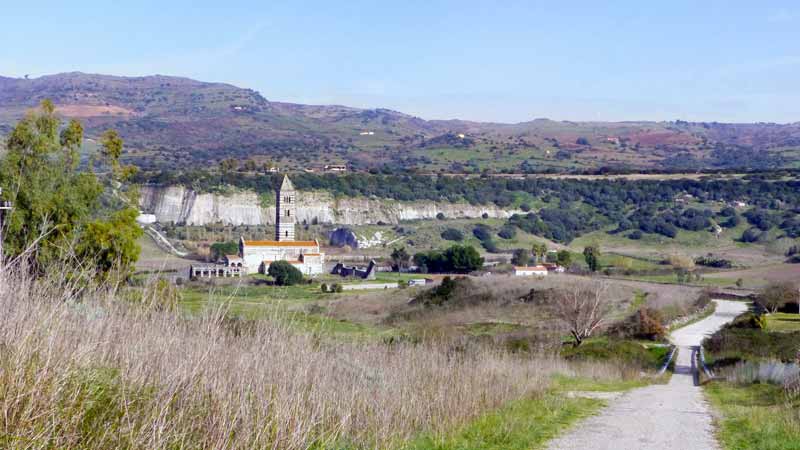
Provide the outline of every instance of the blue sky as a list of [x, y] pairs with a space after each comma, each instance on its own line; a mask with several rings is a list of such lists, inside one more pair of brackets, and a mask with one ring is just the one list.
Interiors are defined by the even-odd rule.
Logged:
[[73, 70], [120, 75], [168, 74], [229, 83], [257, 90], [269, 100], [317, 104], [341, 104], [363, 107], [387, 107], [431, 119], [457, 118], [488, 121], [516, 122], [541, 117], [565, 120], [683, 120], [742, 122], [800, 122], [800, 1], [558, 1], [418, 1], [390, 2], [158, 1], [114, 2], [107, 0], [44, 1], [16, 2], [2, 6], [0, 76], [36, 76]]

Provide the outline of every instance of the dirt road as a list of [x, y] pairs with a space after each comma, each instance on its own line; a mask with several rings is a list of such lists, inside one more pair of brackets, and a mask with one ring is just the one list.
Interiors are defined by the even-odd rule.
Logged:
[[668, 385], [655, 385], [633, 390], [612, 401], [599, 414], [580, 423], [573, 429], [550, 443], [549, 448], [554, 450], [577, 449], [620, 450], [671, 449], [694, 450], [719, 448], [714, 438], [710, 410], [703, 397], [701, 388], [694, 383], [696, 370], [692, 362], [693, 346], [699, 346], [703, 338], [712, 333], [747, 309], [746, 303], [717, 300], [716, 312], [704, 320], [672, 332], [671, 341], [679, 347], [675, 372]]

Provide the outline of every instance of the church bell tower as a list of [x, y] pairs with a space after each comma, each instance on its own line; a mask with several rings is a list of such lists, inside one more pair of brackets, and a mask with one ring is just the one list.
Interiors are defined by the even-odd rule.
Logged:
[[289, 178], [285, 175], [281, 185], [276, 194], [276, 241], [295, 241], [296, 207], [296, 193], [293, 185]]

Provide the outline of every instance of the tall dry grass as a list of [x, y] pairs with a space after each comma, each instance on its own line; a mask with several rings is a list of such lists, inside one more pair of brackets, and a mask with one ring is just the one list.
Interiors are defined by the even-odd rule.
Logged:
[[[397, 345], [338, 343], [294, 333], [279, 324], [263, 321], [250, 329], [230, 328], [218, 313], [194, 319], [120, 300], [112, 288], [78, 289], [59, 278], [37, 281], [21, 273], [0, 273], [0, 448], [244, 448], [300, 449], [338, 447], [387, 449], [420, 432], [442, 433], [508, 401], [543, 391], [551, 374], [579, 372], [591, 376], [618, 376], [616, 368], [588, 365], [578, 369], [554, 358], [520, 358], [488, 348], [455, 349], [445, 344]], [[158, 289], [145, 287], [144, 300], [153, 300]]]

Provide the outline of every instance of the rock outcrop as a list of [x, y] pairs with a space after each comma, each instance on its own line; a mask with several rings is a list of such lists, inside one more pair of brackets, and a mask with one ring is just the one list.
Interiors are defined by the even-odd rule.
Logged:
[[[403, 202], [376, 198], [336, 198], [328, 192], [302, 192], [298, 195], [297, 218], [298, 222], [350, 225], [376, 224], [380, 222], [392, 224], [407, 220], [434, 219], [440, 213], [449, 218], [479, 218], [484, 214], [494, 218], [505, 218], [522, 211], [505, 210], [493, 205], [473, 205], [466, 203], [432, 202], [426, 201]], [[202, 225], [220, 223], [235, 225], [267, 225], [275, 223], [275, 212], [273, 194], [259, 196], [253, 191], [238, 191], [226, 194], [199, 193], [182, 186], [142, 186], [141, 191], [141, 207], [144, 213], [154, 214], [159, 222], [192, 225]], [[261, 202], [265, 198], [272, 201]]]
[[338, 228], [330, 233], [329, 245], [333, 247], [341, 247], [348, 246], [352, 248], [359, 248], [359, 243], [358, 239], [356, 235], [351, 229], [347, 228]]

